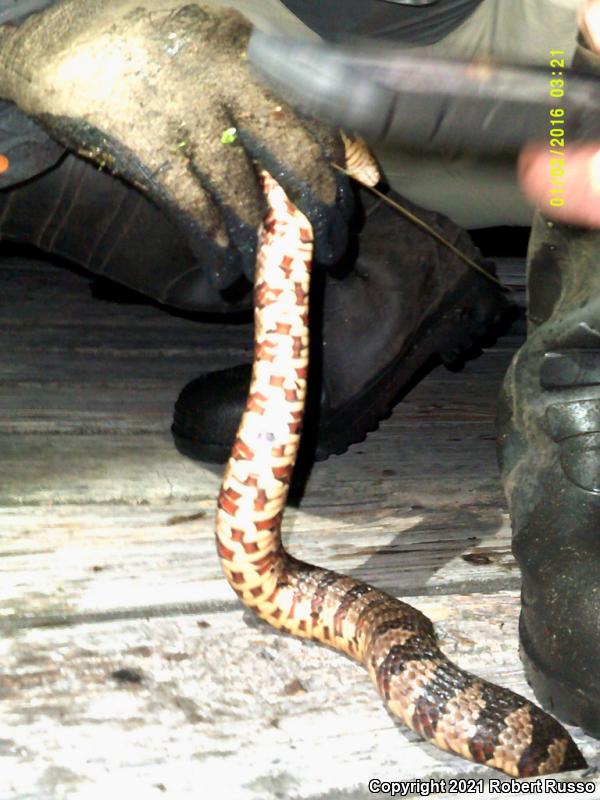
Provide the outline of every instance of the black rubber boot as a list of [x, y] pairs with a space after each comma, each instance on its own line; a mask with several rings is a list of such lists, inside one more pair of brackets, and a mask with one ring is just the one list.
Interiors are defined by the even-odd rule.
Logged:
[[498, 425], [499, 458], [513, 526], [513, 551], [522, 571], [521, 651], [531, 685], [540, 701], [564, 721], [579, 725], [594, 735], [600, 736], [600, 234], [553, 224], [538, 217], [532, 236], [529, 271], [530, 329], [527, 342], [517, 354], [506, 377], [499, 404]]
[[[307, 460], [321, 460], [333, 453], [343, 453], [351, 444], [362, 440], [391, 410], [395, 402], [425, 365], [440, 357], [450, 364], [473, 350], [477, 342], [489, 332], [508, 304], [496, 283], [478, 273], [427, 234], [371, 195], [362, 194], [367, 210], [351, 272], [341, 279], [326, 275], [322, 303], [316, 286], [311, 305], [311, 372], [302, 451]], [[185, 387], [176, 404], [172, 431], [180, 452], [199, 460], [221, 463], [227, 460], [244, 404], [250, 380], [250, 364], [202, 375]], [[476, 261], [481, 259], [468, 234], [440, 215], [420, 210], [402, 201]]]
[[513, 550], [522, 572], [522, 608], [520, 620], [521, 655], [531, 685], [541, 703], [564, 721], [578, 725], [594, 736], [600, 736], [600, 232], [551, 223], [538, 214], [534, 222], [528, 256], [528, 288], [529, 326], [527, 342], [516, 355], [504, 382], [499, 404], [498, 453], [513, 526]]
[[46, 252], [59, 255], [94, 272], [131, 288], [170, 307], [199, 312], [231, 312], [250, 308], [252, 301], [251, 284], [242, 276], [224, 291], [215, 287], [186, 243], [185, 235], [154, 204], [138, 191], [124, 182], [99, 170], [93, 164], [68, 153], [51, 169], [18, 185], [0, 191], [0, 238], [34, 245]]

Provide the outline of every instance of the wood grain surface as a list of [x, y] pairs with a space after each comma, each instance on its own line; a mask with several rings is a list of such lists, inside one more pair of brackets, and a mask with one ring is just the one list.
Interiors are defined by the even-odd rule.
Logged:
[[[252, 329], [179, 318], [151, 305], [115, 303], [92, 297], [86, 276], [39, 261], [13, 258], [0, 263], [0, 554], [3, 575], [0, 584], [0, 797], [4, 800], [71, 798], [227, 798], [231, 800], [358, 800], [375, 797], [368, 788], [369, 779], [402, 780], [464, 776], [499, 777], [487, 769], [466, 764], [423, 743], [389, 718], [360, 668], [339, 654], [279, 634], [248, 616], [222, 578], [213, 546], [213, 516], [221, 469], [191, 463], [175, 451], [169, 431], [172, 405], [182, 385], [200, 372], [248, 359]], [[519, 573], [510, 551], [510, 526], [494, 458], [494, 404], [501, 377], [522, 338], [519, 325], [460, 373], [436, 368], [366, 441], [314, 468], [299, 506], [289, 508], [284, 526], [289, 550], [308, 561], [351, 573], [405, 598], [433, 618], [446, 651], [460, 665], [530, 696], [517, 654]], [[600, 744], [575, 730], [575, 738], [592, 765], [600, 762]], [[504, 272], [522, 290], [522, 265], [510, 261]]]

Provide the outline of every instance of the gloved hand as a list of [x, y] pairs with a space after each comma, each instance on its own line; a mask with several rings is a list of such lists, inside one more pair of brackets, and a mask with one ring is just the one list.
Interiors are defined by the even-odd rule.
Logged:
[[0, 96], [11, 100], [45, 127], [58, 140], [143, 189], [184, 227], [190, 243], [220, 289], [231, 285], [243, 270], [250, 277], [254, 267], [257, 230], [266, 209], [257, 179], [257, 164], [269, 170], [282, 184], [292, 200], [308, 215], [315, 229], [317, 260], [332, 264], [344, 252], [350, 191], [345, 179], [330, 167], [331, 160], [343, 163], [343, 148], [337, 136], [315, 123], [304, 120], [252, 78], [245, 54], [250, 27], [238, 12], [201, 3], [186, 3], [179, 0], [65, 0], [27, 19], [20, 27], [0, 27]]

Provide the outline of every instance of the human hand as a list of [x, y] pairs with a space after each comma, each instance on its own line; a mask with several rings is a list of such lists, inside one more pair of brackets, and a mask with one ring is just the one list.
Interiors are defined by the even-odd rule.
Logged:
[[15, 27], [0, 28], [0, 95], [13, 101], [45, 127], [59, 141], [141, 188], [181, 224], [199, 260], [213, 273], [215, 286], [227, 289], [243, 271], [250, 277], [254, 266], [257, 231], [266, 210], [256, 175], [260, 165], [275, 175], [291, 198], [314, 222], [317, 258], [326, 263], [334, 261], [345, 248], [344, 204], [348, 197], [347, 181], [332, 169], [331, 161], [343, 159], [343, 146], [329, 130], [306, 122], [252, 78], [245, 55], [250, 26], [237, 12], [210, 4], [169, 0], [111, 0], [110, 4], [90, 0], [64, 0]]
[[[564, 156], [565, 169], [564, 182], [564, 205], [559, 208], [550, 205], [552, 181], [557, 179], [551, 178], [547, 143], [532, 142], [521, 151], [518, 163], [518, 174], [522, 190], [529, 199], [547, 216], [561, 222], [588, 227], [600, 227], [600, 143], [580, 145], [568, 147], [568, 138]], [[596, 53], [600, 54], [600, 0], [588, 0], [579, 8], [579, 26], [587, 46]]]

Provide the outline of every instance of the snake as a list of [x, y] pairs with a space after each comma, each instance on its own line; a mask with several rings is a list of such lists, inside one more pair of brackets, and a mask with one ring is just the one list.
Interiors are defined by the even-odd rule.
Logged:
[[[219, 492], [215, 527], [217, 551], [225, 577], [243, 604], [276, 629], [303, 638], [316, 640], [343, 653], [364, 666], [389, 712], [429, 743], [469, 760], [496, 769], [516, 778], [543, 775], [587, 767], [583, 756], [565, 728], [551, 716], [524, 697], [468, 673], [449, 660], [439, 648], [432, 622], [416, 608], [355, 578], [299, 560], [284, 549], [281, 532], [283, 514], [302, 429], [309, 360], [309, 290], [313, 251], [313, 230], [306, 216], [293, 204], [277, 181], [266, 170], [259, 173], [268, 208], [259, 237], [254, 290], [254, 361], [248, 397]], [[365, 173], [364, 162], [345, 141], [351, 174]]]

